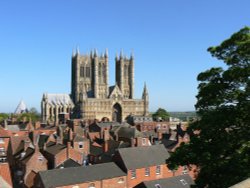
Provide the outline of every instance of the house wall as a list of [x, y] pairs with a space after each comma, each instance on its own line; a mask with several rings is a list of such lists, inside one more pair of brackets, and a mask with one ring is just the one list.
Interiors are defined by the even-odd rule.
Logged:
[[166, 164], [160, 165], [161, 167], [161, 172], [158, 176], [158, 174], [156, 174], [156, 166], [152, 166], [148, 168], [150, 168], [150, 174], [149, 176], [145, 176], [145, 168], [136, 169], [136, 178], [132, 178], [131, 174], [131, 170], [128, 170], [127, 175], [127, 180], [128, 188], [131, 188], [135, 186], [143, 181], [155, 180], [158, 179], [171, 177], [173, 176], [173, 172], [168, 169]]

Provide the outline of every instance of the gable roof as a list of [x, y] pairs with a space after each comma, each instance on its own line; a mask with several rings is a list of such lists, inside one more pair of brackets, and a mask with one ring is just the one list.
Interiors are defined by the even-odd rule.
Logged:
[[112, 162], [110, 163], [106, 163], [88, 166], [82, 167], [74, 167], [70, 168], [56, 169], [45, 171], [43, 171], [39, 172], [39, 175], [43, 184], [45, 188], [54, 187], [60, 186], [73, 185], [85, 182], [97, 181], [100, 180], [113, 178], [115, 177], [126, 176], [126, 174], [118, 167]]
[[73, 159], [70, 158], [66, 160], [55, 168], [57, 169], [66, 168], [73, 167], [77, 167], [82, 166], [80, 164], [73, 160]]
[[49, 104], [53, 106], [59, 105], [64, 106], [65, 106], [69, 105], [74, 106], [74, 105], [69, 95], [70, 94], [44, 94], [44, 99], [45, 97], [48, 101], [48, 105]]
[[115, 86], [110, 86], [109, 89], [110, 92], [109, 97], [110, 98], [113, 96], [117, 95], [121, 97], [123, 97], [122, 93], [119, 87], [117, 86], [119, 85], [113, 85]]
[[[192, 179], [189, 175], [181, 175], [179, 176], [178, 176], [167, 178], [155, 180], [149, 181], [145, 181], [135, 187], [137, 188], [170, 188], [188, 188], [192, 185], [194, 185], [194, 181]], [[158, 187], [157, 186], [158, 184]]]
[[147, 167], [164, 164], [166, 163], [166, 161], [170, 156], [164, 145], [160, 144], [158, 145], [146, 146], [140, 147], [120, 148], [118, 151], [127, 170]]

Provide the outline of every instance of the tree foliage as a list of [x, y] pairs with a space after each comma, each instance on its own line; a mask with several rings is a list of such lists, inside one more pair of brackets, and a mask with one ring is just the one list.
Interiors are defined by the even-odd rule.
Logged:
[[163, 120], [168, 120], [169, 119], [169, 115], [167, 111], [166, 110], [162, 108], [158, 108], [158, 110], [154, 113], [152, 115], [154, 119], [161, 118]]
[[191, 138], [189, 144], [182, 144], [170, 158], [167, 165], [171, 168], [175, 168], [179, 165], [186, 165], [195, 164], [199, 169], [198, 177], [196, 180], [197, 187], [220, 187], [218, 188], [228, 187], [250, 177], [250, 136], [250, 54], [250, 27], [245, 27], [217, 46], [208, 48], [212, 56], [223, 61], [226, 65], [226, 69], [219, 67], [215, 67], [199, 74], [197, 78], [199, 82], [196, 109], [201, 119], [190, 125], [189, 130], [199, 130], [200, 134], [194, 134]]
[[31, 120], [32, 122], [36, 122], [36, 121], [40, 120], [40, 115], [37, 111], [36, 108], [32, 108], [28, 111], [30, 112], [20, 114], [17, 116], [17, 120], [19, 121], [23, 121], [25, 119], [26, 121], [30, 121]]
[[9, 115], [10, 114], [4, 113], [0, 113], [0, 123], [4, 121], [6, 119], [8, 119]]

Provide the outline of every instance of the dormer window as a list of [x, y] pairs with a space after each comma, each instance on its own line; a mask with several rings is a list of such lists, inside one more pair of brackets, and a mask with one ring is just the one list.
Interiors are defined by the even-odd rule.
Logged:
[[183, 179], [182, 179], [179, 181], [183, 184], [181, 185], [187, 185], [188, 183]]
[[155, 188], [162, 188], [160, 184], [155, 184]]

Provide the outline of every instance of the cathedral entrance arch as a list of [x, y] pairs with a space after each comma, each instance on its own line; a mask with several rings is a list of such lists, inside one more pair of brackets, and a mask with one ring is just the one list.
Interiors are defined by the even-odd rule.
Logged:
[[115, 122], [122, 122], [122, 109], [120, 104], [116, 103], [113, 105], [112, 121], [113, 120]]

